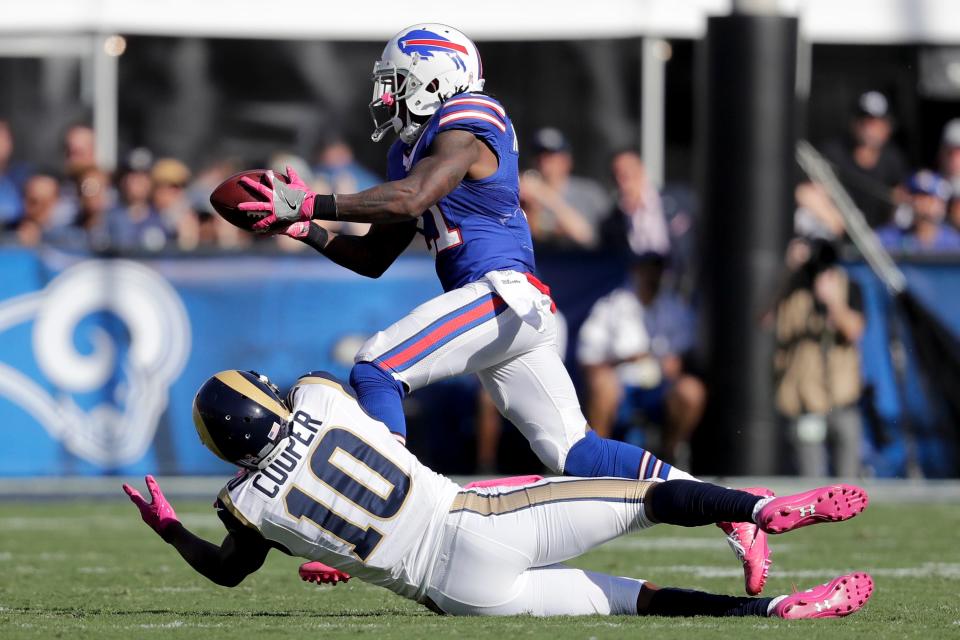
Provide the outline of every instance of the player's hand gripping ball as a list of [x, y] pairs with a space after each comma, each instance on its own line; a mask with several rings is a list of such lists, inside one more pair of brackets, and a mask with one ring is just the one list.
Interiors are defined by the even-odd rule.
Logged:
[[216, 211], [230, 223], [242, 229], [258, 233], [278, 233], [295, 223], [309, 220], [312, 215], [314, 194], [291, 168], [287, 166], [287, 175], [268, 170], [256, 169], [238, 173], [228, 178], [218, 186], [210, 196], [211, 203]]

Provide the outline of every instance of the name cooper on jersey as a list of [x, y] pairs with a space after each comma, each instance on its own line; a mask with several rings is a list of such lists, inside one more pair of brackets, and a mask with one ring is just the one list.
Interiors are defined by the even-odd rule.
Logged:
[[[298, 465], [307, 455], [311, 446], [315, 441], [323, 421], [315, 420], [304, 411], [298, 411], [291, 417], [291, 429], [289, 443], [267, 467], [252, 475], [253, 479], [252, 486], [267, 498], [275, 498]], [[247, 474], [239, 477], [228, 485], [230, 491], [252, 476]]]

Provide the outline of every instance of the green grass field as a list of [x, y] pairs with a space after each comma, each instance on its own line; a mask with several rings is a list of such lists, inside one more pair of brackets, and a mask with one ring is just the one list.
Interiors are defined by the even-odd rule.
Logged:
[[[374, 637], [380, 640], [395, 638], [615, 638], [723, 638], [727, 640], [766, 636], [781, 638], [960, 638], [960, 506], [875, 504], [852, 522], [810, 528], [773, 538], [774, 565], [766, 591], [776, 594], [807, 587], [852, 569], [871, 571], [878, 589], [867, 609], [847, 619], [792, 622], [769, 619], [687, 619], [608, 617], [538, 619], [527, 617], [492, 619], [441, 617], [381, 589], [353, 581], [345, 585], [319, 587], [302, 583], [295, 574], [299, 560], [272, 553], [263, 569], [234, 590], [217, 587], [191, 571], [176, 553], [143, 525], [133, 506], [120, 500], [64, 503], [0, 502], [0, 638], [233, 638], [259, 633], [277, 634], [271, 637], [336, 638]], [[688, 530], [662, 526], [616, 541], [576, 561], [579, 566], [675, 585], [727, 593], [741, 593], [742, 574], [715, 527]], [[208, 503], [175, 502], [184, 524], [208, 538], [219, 540], [223, 530]]]

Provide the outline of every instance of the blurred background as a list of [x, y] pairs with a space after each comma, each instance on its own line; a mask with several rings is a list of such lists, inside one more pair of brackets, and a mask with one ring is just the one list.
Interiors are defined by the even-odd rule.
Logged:
[[[590, 423], [599, 433], [641, 444], [693, 473], [944, 478], [958, 476], [956, 352], [928, 344], [932, 331], [949, 347], [960, 328], [960, 4], [946, 0], [630, 0], [486, 2], [483, 11], [439, 2], [363, 4], [362, 10], [292, 0], [279, 9], [247, 0], [36, 0], [5, 7], [0, 42], [0, 476], [228, 473], [198, 442], [190, 419], [193, 394], [205, 377], [225, 368], [258, 369], [283, 387], [310, 369], [346, 376], [361, 341], [441, 291], [427, 247], [420, 238], [380, 280], [366, 280], [332, 264], [296, 242], [249, 236], [214, 215], [207, 198], [219, 181], [244, 168], [293, 165], [318, 192], [356, 192], [383, 179], [387, 145], [370, 142], [370, 72], [387, 38], [409, 24], [426, 21], [450, 23], [478, 41], [488, 89], [509, 111], [521, 145], [521, 197], [534, 235], [540, 278], [550, 285], [567, 327], [565, 355]], [[532, 472], [540, 467], [522, 437], [502, 420], [473, 377], [430, 386], [408, 398], [410, 448], [437, 471], [457, 474]], [[901, 269], [923, 313], [909, 312], [865, 263], [834, 200], [795, 165], [794, 145], [806, 137], [828, 158], [844, 187]], [[363, 234], [362, 224], [339, 231]]]

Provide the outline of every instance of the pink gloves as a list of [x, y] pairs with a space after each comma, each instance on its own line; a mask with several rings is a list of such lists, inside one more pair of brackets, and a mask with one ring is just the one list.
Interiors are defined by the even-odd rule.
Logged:
[[262, 233], [282, 231], [285, 235], [291, 235], [289, 228], [293, 223], [302, 222], [309, 223], [313, 216], [315, 193], [309, 190], [306, 184], [291, 167], [286, 166], [286, 176], [269, 171], [265, 173], [269, 186], [246, 176], [239, 181], [254, 194], [266, 199], [239, 203], [239, 210], [262, 213], [264, 217], [253, 225], [253, 230]]
[[152, 475], [146, 475], [145, 480], [152, 499], [150, 503], [146, 502], [139, 492], [128, 484], [121, 485], [124, 491], [138, 508], [145, 523], [157, 533], [163, 537], [169, 527], [179, 521], [173, 508], [164, 496], [159, 486]]

